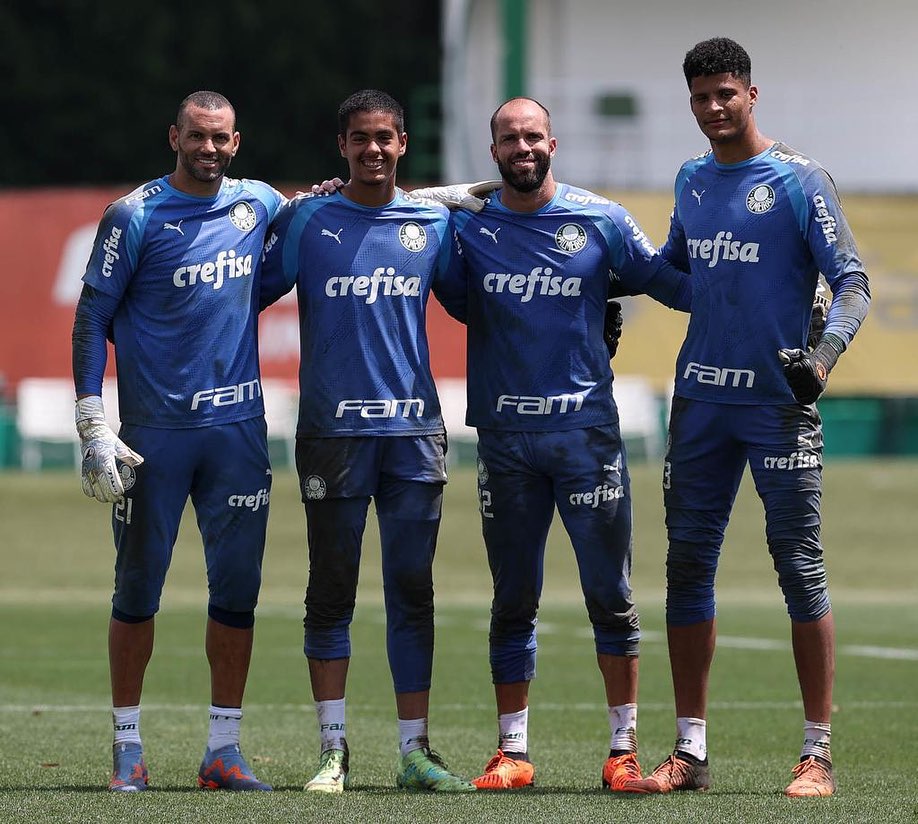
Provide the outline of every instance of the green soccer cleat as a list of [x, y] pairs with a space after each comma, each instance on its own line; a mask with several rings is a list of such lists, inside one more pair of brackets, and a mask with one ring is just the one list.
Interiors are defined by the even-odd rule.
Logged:
[[450, 772], [443, 760], [436, 752], [426, 746], [412, 751], [400, 759], [399, 768], [396, 778], [396, 784], [399, 789], [453, 793], [475, 792], [476, 788], [472, 783]]
[[332, 794], [341, 794], [349, 783], [349, 753], [345, 742], [344, 749], [329, 749], [321, 752], [318, 772], [303, 788], [308, 792], [318, 792]]

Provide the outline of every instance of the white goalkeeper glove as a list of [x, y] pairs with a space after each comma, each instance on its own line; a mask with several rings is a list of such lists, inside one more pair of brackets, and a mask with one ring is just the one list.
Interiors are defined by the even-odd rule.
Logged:
[[81, 481], [84, 494], [104, 503], [113, 503], [122, 498], [125, 491], [116, 461], [120, 460], [129, 466], [138, 466], [144, 459], [120, 440], [106, 422], [101, 396], [87, 396], [76, 401], [75, 414], [76, 428], [81, 441]]
[[433, 201], [452, 209], [463, 209], [477, 213], [484, 208], [486, 198], [495, 190], [501, 188], [503, 184], [503, 180], [489, 180], [473, 183], [467, 183], [419, 188], [406, 193], [411, 199], [424, 199]]

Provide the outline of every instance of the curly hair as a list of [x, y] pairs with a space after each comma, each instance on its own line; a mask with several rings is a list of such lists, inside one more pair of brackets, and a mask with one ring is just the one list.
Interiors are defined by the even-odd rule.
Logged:
[[351, 115], [360, 112], [381, 112], [392, 115], [397, 132], [401, 134], [404, 130], [404, 109], [396, 100], [386, 93], [375, 89], [365, 89], [354, 93], [340, 104], [338, 111], [339, 134], [346, 137]]
[[683, 70], [689, 89], [693, 78], [702, 76], [729, 73], [748, 87], [751, 82], [751, 60], [745, 49], [733, 40], [725, 37], [716, 37], [698, 43], [687, 52], [683, 64]]

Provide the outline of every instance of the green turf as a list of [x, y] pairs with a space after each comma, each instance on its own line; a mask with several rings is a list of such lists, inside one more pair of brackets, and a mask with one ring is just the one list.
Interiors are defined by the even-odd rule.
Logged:
[[[258, 774], [281, 791], [270, 795], [205, 794], [192, 789], [207, 730], [208, 675], [203, 653], [205, 601], [201, 553], [192, 520], [186, 518], [157, 623], [157, 646], [145, 689], [142, 728], [154, 791], [135, 797], [113, 796], [103, 790], [109, 768], [110, 721], [105, 643], [112, 559], [106, 508], [83, 498], [73, 473], [0, 474], [0, 759], [0, 821], [82, 822], [287, 821], [310, 822], [608, 821], [647, 822], [914, 822], [918, 816], [915, 734], [917, 728], [918, 553], [914, 553], [916, 471], [914, 463], [831, 463], [826, 471], [825, 538], [838, 630], [838, 671], [833, 746], [840, 791], [833, 799], [791, 802], [780, 795], [801, 742], [801, 709], [789, 650], [787, 622], [763, 541], [761, 508], [746, 480], [727, 537], [718, 583], [720, 644], [712, 673], [709, 742], [715, 785], [711, 794], [630, 799], [610, 796], [597, 788], [609, 735], [602, 693], [568, 542], [556, 527], [549, 548], [540, 633], [539, 675], [531, 690], [530, 750], [537, 766], [537, 787], [517, 794], [446, 798], [399, 794], [393, 788], [396, 740], [393, 701], [385, 657], [376, 530], [369, 529], [355, 625], [348, 708], [353, 787], [343, 798], [313, 798], [300, 790], [317, 757], [315, 726], [302, 654], [301, 605], [305, 577], [303, 517], [292, 475], [275, 474], [268, 556], [243, 728], [243, 746]], [[471, 470], [460, 469], [450, 483], [436, 569], [438, 631], [431, 719], [432, 743], [458, 772], [480, 771], [495, 743], [494, 707], [487, 666], [488, 575], [484, 565]], [[657, 469], [653, 464], [635, 466], [635, 591], [646, 635], [642, 650], [639, 735], [645, 768], [665, 756], [673, 739], [672, 700], [663, 630], [662, 580], [665, 549]]]

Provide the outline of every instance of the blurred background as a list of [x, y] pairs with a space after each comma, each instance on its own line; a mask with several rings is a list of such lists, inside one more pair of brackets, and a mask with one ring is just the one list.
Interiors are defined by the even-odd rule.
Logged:
[[[820, 407], [826, 426], [827, 456], [918, 455], [918, 246], [918, 156], [911, 145], [918, 127], [918, 58], [912, 42], [918, 27], [918, 5], [912, 0], [879, 0], [868, 7], [851, 0], [749, 4], [726, 0], [616, 2], [612, 0], [414, 0], [386, 4], [357, 0], [300, 4], [228, 0], [220, 4], [16, 1], [0, 4], [0, 261], [0, 467], [42, 468], [74, 461], [69, 352], [73, 311], [97, 222], [108, 202], [175, 167], [166, 135], [181, 99], [198, 88], [222, 91], [235, 105], [243, 143], [230, 173], [267, 180], [289, 194], [332, 175], [347, 173], [336, 147], [336, 106], [350, 93], [365, 86], [385, 89], [405, 105], [410, 148], [398, 171], [402, 186], [491, 178], [489, 115], [507, 96], [535, 96], [550, 109], [558, 143], [555, 177], [622, 201], [657, 245], [666, 238], [674, 175], [683, 160], [708, 148], [691, 115], [681, 65], [686, 50], [701, 39], [722, 34], [740, 41], [751, 54], [761, 130], [823, 163], [837, 183], [871, 280], [874, 301], [867, 323], [835, 371]], [[626, 301], [624, 338], [614, 365], [625, 433], [646, 456], [656, 458], [662, 450], [673, 365], [686, 320], [642, 297]], [[295, 302], [290, 298], [261, 316], [260, 345], [271, 431], [280, 461], [288, 458], [299, 344]], [[465, 358], [463, 332], [432, 300], [430, 314], [432, 358], [454, 444], [474, 436], [463, 426]]]

